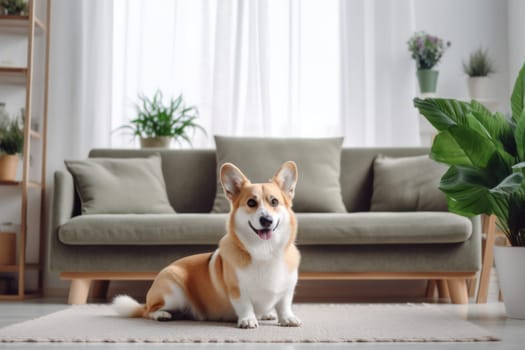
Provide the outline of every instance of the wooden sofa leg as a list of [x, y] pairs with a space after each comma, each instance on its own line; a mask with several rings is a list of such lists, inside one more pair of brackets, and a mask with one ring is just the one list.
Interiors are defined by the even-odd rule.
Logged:
[[438, 280], [437, 283], [438, 291], [438, 295], [439, 299], [449, 299], [450, 297], [450, 293], [448, 285], [446, 280]]
[[91, 285], [92, 280], [88, 279], [72, 279], [70, 287], [68, 300], [68, 304], [86, 304]]
[[457, 304], [468, 304], [469, 302], [468, 290], [465, 279], [452, 279], [447, 281], [451, 300], [452, 303]]

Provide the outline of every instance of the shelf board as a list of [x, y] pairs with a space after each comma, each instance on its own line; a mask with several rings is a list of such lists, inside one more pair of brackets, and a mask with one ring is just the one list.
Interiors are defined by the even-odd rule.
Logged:
[[40, 182], [32, 181], [28, 181], [28, 187], [35, 188], [41, 188], [42, 186]]
[[[20, 186], [24, 183], [21, 181], [0, 181], [0, 186]], [[42, 186], [42, 184], [40, 182], [36, 181], [29, 181], [28, 180], [27, 185], [29, 188], [41, 188]]]
[[45, 32], [47, 29], [45, 22], [35, 16], [35, 20], [34, 18], [36, 25], [36, 29], [37, 27], [38, 31]]
[[23, 67], [8, 67], [2, 66], [4, 67], [0, 67], [0, 83], [9, 84], [25, 84], [27, 75], [28, 69]]
[[0, 15], [0, 32], [8, 34], [25, 34], [28, 32], [29, 16], [4, 15]]
[[0, 186], [17, 186], [21, 185], [22, 182], [20, 181], [12, 181], [0, 180]]
[[[29, 31], [29, 16], [7, 15], [0, 15], [0, 33], [10, 34], [14, 34], [27, 35]], [[47, 28], [44, 21], [36, 17], [34, 19], [36, 31], [39, 33], [45, 32]]]
[[0, 265], [0, 272], [18, 272], [18, 265]]
[[[19, 270], [19, 265], [0, 265], [0, 272], [18, 272]], [[28, 270], [40, 270], [41, 268], [39, 264], [35, 263], [29, 263], [25, 264], [25, 269]]]
[[41, 293], [35, 292], [31, 292], [29, 293], [25, 293], [21, 295], [17, 294], [0, 294], [0, 300], [14, 301], [15, 300], [22, 300], [32, 298], [36, 298], [41, 296]]
[[42, 137], [41, 133], [33, 130], [30, 130], [30, 136], [36, 139], [41, 139]]

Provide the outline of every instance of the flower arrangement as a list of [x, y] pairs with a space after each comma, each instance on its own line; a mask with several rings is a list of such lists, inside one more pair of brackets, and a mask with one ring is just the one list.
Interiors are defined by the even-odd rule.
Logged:
[[416, 33], [407, 41], [408, 48], [412, 55], [411, 57], [416, 61], [417, 69], [432, 69], [439, 61], [446, 50], [451, 44], [449, 41], [445, 42], [440, 38], [428, 34], [422, 31]]

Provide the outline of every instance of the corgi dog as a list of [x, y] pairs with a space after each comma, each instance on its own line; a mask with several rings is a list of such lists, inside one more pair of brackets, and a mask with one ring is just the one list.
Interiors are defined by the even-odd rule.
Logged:
[[295, 244], [297, 221], [292, 209], [292, 202], [298, 177], [296, 163], [289, 161], [283, 164], [268, 183], [251, 183], [237, 167], [230, 163], [224, 164], [220, 170], [220, 180], [224, 191], [232, 206], [227, 224], [227, 232], [214, 252], [195, 255], [179, 259], [159, 272], [148, 292], [145, 305], [141, 305], [129, 296], [121, 295], [114, 299], [113, 306], [118, 314], [128, 317], [141, 317], [162, 321], [169, 320], [181, 314], [196, 320], [236, 321], [239, 328], [258, 328], [258, 320], [277, 320], [280, 326], [300, 326], [302, 321], [292, 312], [292, 301], [298, 277], [300, 254]]

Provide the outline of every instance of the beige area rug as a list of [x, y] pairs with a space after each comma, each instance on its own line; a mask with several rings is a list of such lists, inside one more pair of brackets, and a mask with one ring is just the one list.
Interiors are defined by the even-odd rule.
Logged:
[[108, 305], [92, 305], [73, 306], [73, 307], [36, 319], [9, 326], [0, 330], [0, 342], [176, 342], [210, 342], [214, 343], [231, 342], [425, 342], [488, 341], [499, 339], [487, 331], [465, 320], [457, 312], [443, 311], [437, 305], [421, 304], [294, 304], [296, 314], [303, 320], [303, 326], [296, 328], [279, 327], [274, 321], [261, 321], [259, 328], [247, 330], [237, 329], [233, 323], [181, 321], [160, 322], [142, 319], [128, 319], [118, 317]]

